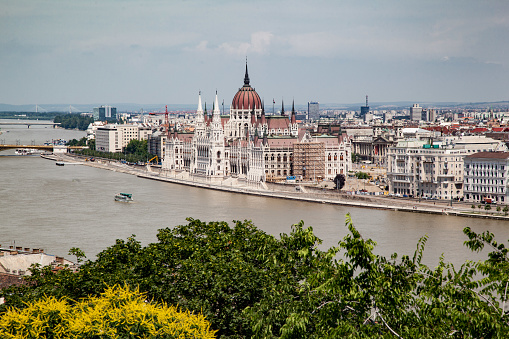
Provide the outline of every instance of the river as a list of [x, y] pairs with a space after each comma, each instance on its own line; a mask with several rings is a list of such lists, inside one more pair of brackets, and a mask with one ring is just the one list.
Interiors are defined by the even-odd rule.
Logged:
[[[186, 223], [187, 217], [208, 221], [252, 220], [257, 227], [275, 236], [291, 232], [291, 225], [302, 220], [323, 240], [323, 249], [334, 245], [349, 232], [344, 225], [346, 213], [351, 213], [354, 224], [365, 238], [371, 238], [378, 243], [375, 252], [388, 256], [393, 253], [413, 255], [418, 239], [427, 234], [429, 238], [426, 247], [423, 262], [435, 267], [442, 252], [446, 260], [457, 265], [468, 259], [477, 260], [486, 256], [472, 253], [462, 245], [465, 240], [462, 230], [466, 225], [479, 232], [488, 230], [494, 233], [502, 243], [509, 238], [509, 223], [503, 221], [378, 210], [327, 205], [227, 193], [143, 179], [131, 175], [89, 167], [83, 165], [55, 166], [55, 162], [32, 156], [7, 156], [14, 151], [0, 152], [0, 244], [4, 247], [11, 245], [34, 248], [43, 248], [46, 253], [65, 256], [71, 247], [78, 247], [85, 251], [88, 258], [93, 259], [97, 253], [114, 243], [116, 239], [125, 239], [133, 234], [144, 244], [155, 241], [158, 229]], [[39, 144], [54, 139], [80, 139], [86, 132], [32, 126], [29, 130], [26, 126], [4, 126], [0, 138], [1, 143]], [[136, 202], [128, 204], [115, 202], [113, 198], [117, 192], [132, 193]]]

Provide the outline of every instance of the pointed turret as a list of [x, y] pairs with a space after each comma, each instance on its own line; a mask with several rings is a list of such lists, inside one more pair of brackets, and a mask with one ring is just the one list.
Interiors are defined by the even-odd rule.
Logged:
[[198, 106], [197, 111], [198, 115], [199, 113], [203, 114], [203, 111], [201, 97], [201, 91], [199, 91], [199, 95]]
[[292, 107], [291, 120], [291, 124], [295, 124], [296, 122], [296, 113], [294, 107], [294, 99], [292, 102]]
[[262, 125], [266, 124], [266, 121], [264, 107], [264, 102], [262, 102], [262, 106], [261, 119], [261, 123]]
[[199, 91], [198, 107], [197, 108], [196, 115], [196, 119], [197, 123], [205, 122], [204, 121], [204, 117], [201, 98], [201, 91]]
[[249, 86], [250, 82], [248, 74], [247, 57], [246, 59], [246, 67], [245, 71], [244, 86]]
[[285, 115], [284, 106], [284, 102], [282, 98], [282, 104], [281, 115], [284, 116]]
[[217, 122], [220, 123], [221, 119], [220, 111], [218, 101], [217, 91], [216, 89], [215, 102], [214, 100], [213, 115], [213, 122]]

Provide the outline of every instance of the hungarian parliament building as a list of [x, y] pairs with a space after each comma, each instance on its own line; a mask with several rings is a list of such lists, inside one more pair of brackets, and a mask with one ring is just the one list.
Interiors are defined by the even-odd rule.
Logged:
[[290, 176], [303, 181], [324, 180], [332, 180], [339, 174], [346, 174], [351, 168], [351, 143], [346, 134], [319, 134], [298, 126], [294, 105], [287, 116], [283, 105], [280, 115], [265, 115], [264, 105], [255, 89], [251, 87], [246, 63], [244, 83], [233, 98], [228, 115], [221, 115], [218, 102], [217, 91], [211, 115], [202, 106], [201, 92], [198, 97], [198, 105], [196, 113], [194, 133], [183, 132], [174, 130], [169, 132], [165, 145], [162, 168], [175, 174], [182, 173], [192, 176], [204, 177], [212, 181], [223, 180], [228, 177], [235, 177], [252, 183], [284, 181]]

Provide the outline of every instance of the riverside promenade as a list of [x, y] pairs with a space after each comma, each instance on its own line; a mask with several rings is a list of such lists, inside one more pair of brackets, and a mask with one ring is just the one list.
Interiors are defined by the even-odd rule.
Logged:
[[41, 155], [45, 159], [62, 162], [66, 164], [79, 164], [134, 175], [142, 178], [164, 182], [222, 191], [238, 194], [246, 194], [263, 197], [303, 201], [313, 203], [331, 204], [361, 208], [381, 209], [414, 213], [423, 213], [454, 216], [495, 219], [509, 221], [509, 217], [495, 211], [473, 211], [470, 204], [454, 202], [451, 207], [449, 201], [435, 201], [400, 198], [393, 198], [386, 196], [356, 195], [328, 189], [324, 189], [308, 186], [302, 183], [296, 184], [249, 183], [241, 179], [230, 177], [223, 180], [211, 181], [205, 177], [191, 176], [186, 172], [170, 173], [157, 167], [128, 165], [115, 161], [104, 159], [97, 159], [91, 163], [86, 157], [58, 154], [60, 155]]

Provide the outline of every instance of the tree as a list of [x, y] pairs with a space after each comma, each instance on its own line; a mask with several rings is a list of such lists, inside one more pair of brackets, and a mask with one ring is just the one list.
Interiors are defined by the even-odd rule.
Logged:
[[505, 213], [503, 214], [507, 216], [509, 209], [509, 208], [506, 204], [506, 207], [505, 205], [502, 211]]
[[370, 177], [368, 173], [362, 172], [356, 172], [355, 175], [358, 179], [369, 179]]
[[344, 187], [345, 183], [345, 176], [343, 174], [339, 174], [334, 178], [333, 182], [334, 181], [336, 188], [336, 189], [340, 190]]
[[491, 210], [491, 204], [487, 203], [486, 202], [484, 209], [487, 211]]
[[45, 296], [78, 300], [89, 296], [98, 298], [109, 286], [120, 285], [143, 291], [147, 299], [179, 306], [184, 310], [203, 313], [219, 337], [228, 338], [248, 337], [259, 338], [336, 338], [340, 337], [471, 338], [504, 337], [509, 331], [509, 317], [504, 313], [509, 277], [507, 249], [496, 242], [490, 232], [478, 235], [467, 229], [463, 230], [468, 238], [466, 245], [473, 250], [480, 250], [486, 242], [493, 250], [487, 261], [477, 263], [467, 262], [459, 267], [446, 263], [443, 257], [431, 269], [421, 262], [427, 238], [419, 240], [414, 256], [392, 254], [389, 258], [375, 254], [375, 241], [363, 238], [348, 214], [345, 225], [349, 233], [334, 247], [324, 250], [319, 249], [321, 242], [310, 227], [305, 228], [303, 222], [293, 225], [290, 234], [281, 234], [278, 239], [259, 230], [250, 221], [236, 222], [231, 226], [224, 222], [203, 222], [188, 218], [188, 224], [160, 230], [156, 242], [143, 247], [134, 237], [120, 240], [97, 255], [97, 260], [87, 260], [76, 274], [64, 269], [54, 274], [49, 267], [32, 267], [28, 285], [13, 287], [1, 292], [7, 305], [0, 305], [0, 319], [5, 313], [7, 306], [14, 306], [21, 309]]

